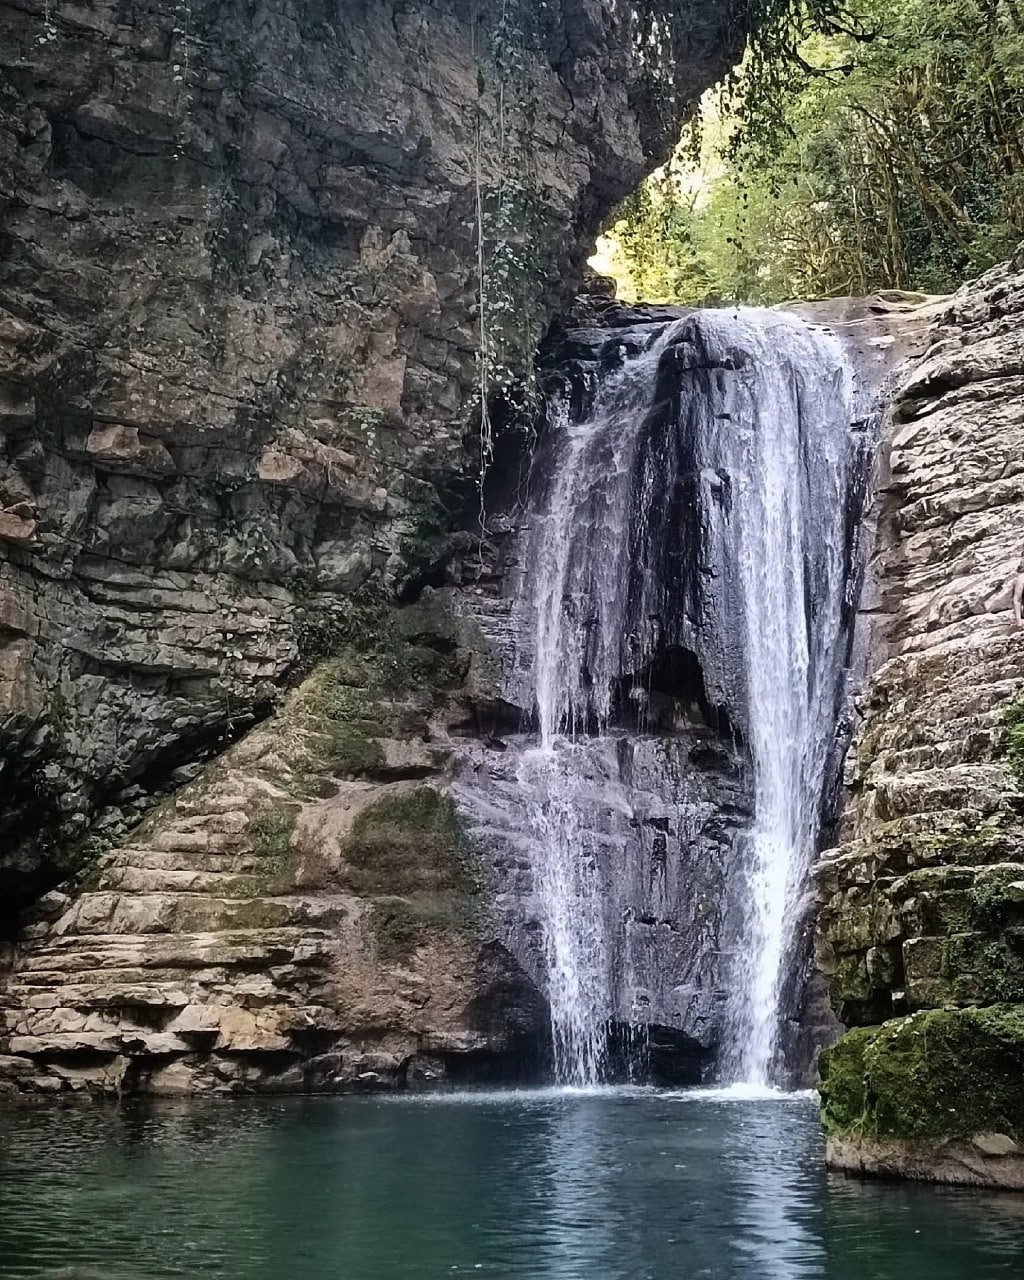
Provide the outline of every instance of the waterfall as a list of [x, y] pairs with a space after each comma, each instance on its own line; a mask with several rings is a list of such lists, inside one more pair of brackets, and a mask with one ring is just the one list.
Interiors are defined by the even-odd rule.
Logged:
[[730, 476], [735, 497], [731, 519], [723, 525], [730, 560], [737, 568], [741, 591], [747, 734], [754, 775], [754, 829], [750, 832], [743, 937], [737, 949], [723, 1063], [732, 1077], [762, 1086], [773, 1080], [787, 964], [821, 820], [822, 791], [833, 746], [846, 662], [846, 526], [849, 495], [857, 478], [858, 449], [851, 428], [854, 416], [852, 377], [837, 339], [789, 318], [746, 312], [734, 317], [711, 313], [703, 323], [722, 342], [737, 343], [749, 357], [746, 376], [733, 384], [727, 403], [729, 429], [703, 435], [700, 448], [705, 471]]
[[643, 723], [651, 696], [669, 694], [675, 706], [692, 707], [746, 752], [754, 816], [729, 873], [736, 907], [719, 1060], [724, 1077], [766, 1085], [778, 1074], [779, 1034], [802, 913], [807, 871], [818, 834], [847, 661], [854, 501], [862, 453], [854, 424], [852, 377], [837, 339], [785, 313], [744, 309], [703, 312], [614, 334], [585, 376], [586, 395], [553, 394], [542, 467], [547, 479], [533, 516], [526, 579], [538, 740], [518, 761], [542, 919], [557, 1076], [566, 1083], [587, 1084], [602, 1079], [623, 951], [602, 871], [601, 834], [586, 817], [597, 803], [628, 812], [631, 801], [617, 769], [619, 744]]
[[[602, 1077], [606, 1050], [605, 1024], [613, 1004], [606, 906], [592, 834], [580, 818], [593, 786], [587, 776], [593, 753], [578, 737], [594, 726], [600, 739], [607, 733], [614, 681], [620, 672], [626, 601], [622, 580], [629, 549], [630, 498], [639, 424], [653, 395], [659, 359], [668, 330], [600, 383], [591, 415], [573, 423], [564, 399], [553, 403], [554, 481], [546, 506], [535, 523], [529, 562], [535, 624], [535, 688], [540, 745], [523, 757], [518, 777], [528, 801], [528, 821], [539, 851], [538, 892], [546, 913], [545, 934], [556, 1076], [577, 1086], [596, 1082]], [[614, 784], [606, 769], [604, 785]]]

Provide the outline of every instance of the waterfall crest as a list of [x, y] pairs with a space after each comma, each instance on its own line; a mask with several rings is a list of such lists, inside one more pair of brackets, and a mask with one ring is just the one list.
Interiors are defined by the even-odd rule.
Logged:
[[837, 339], [783, 312], [743, 309], [705, 312], [640, 327], [606, 344], [600, 362], [586, 373], [586, 394], [554, 393], [541, 465], [546, 476], [531, 523], [525, 590], [538, 741], [518, 758], [516, 781], [522, 791], [543, 933], [557, 1075], [577, 1085], [599, 1081], [606, 1070], [608, 1024], [629, 980], [629, 913], [616, 915], [600, 841], [586, 815], [598, 805], [618, 811], [630, 822], [632, 795], [620, 768], [624, 742], [643, 732], [659, 707], [700, 719], [732, 742], [747, 762], [754, 813], [727, 869], [730, 960], [720, 975], [719, 1071], [725, 1078], [767, 1085], [779, 1076], [779, 1031], [796, 961], [807, 870], [818, 836], [848, 661], [856, 528], [863, 494], [864, 441], [856, 426], [851, 372]]

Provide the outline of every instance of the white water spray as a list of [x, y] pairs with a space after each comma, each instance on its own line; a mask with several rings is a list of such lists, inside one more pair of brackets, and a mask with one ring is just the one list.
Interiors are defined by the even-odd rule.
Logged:
[[599, 389], [592, 413], [582, 422], [570, 424], [564, 403], [553, 404], [553, 429], [560, 433], [554, 484], [533, 533], [530, 564], [535, 640], [534, 674], [540, 745], [523, 756], [518, 778], [528, 798], [528, 820], [539, 856], [535, 870], [537, 894], [543, 906], [556, 1080], [573, 1085], [591, 1085], [601, 1080], [606, 1062], [606, 1025], [612, 1005], [606, 893], [600, 880], [593, 822], [580, 820], [598, 801], [628, 804], [615, 782], [614, 744], [579, 741], [591, 727], [603, 736], [607, 728], [614, 679], [619, 674], [625, 603], [623, 577], [628, 548], [630, 495], [639, 424], [653, 395], [658, 361], [665, 339], [662, 335], [638, 356], [626, 361]]
[[782, 313], [707, 313], [702, 325], [721, 347], [738, 346], [750, 359], [742, 379], [732, 380], [725, 404], [730, 429], [702, 438], [704, 464], [714, 473], [733, 477], [733, 517], [723, 527], [741, 585], [748, 738], [754, 773], [755, 821], [750, 835], [744, 934], [733, 965], [723, 1061], [727, 1077], [766, 1086], [778, 1078], [779, 1035], [785, 986], [822, 814], [823, 785], [831, 756], [845, 673], [846, 529], [849, 490], [855, 479], [857, 447], [850, 428], [854, 417], [852, 377], [838, 340]]

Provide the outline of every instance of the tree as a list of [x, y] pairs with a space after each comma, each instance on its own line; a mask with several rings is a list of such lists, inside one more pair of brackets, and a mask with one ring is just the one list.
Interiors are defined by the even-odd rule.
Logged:
[[[759, 95], [745, 96], [742, 72], [715, 140], [718, 168], [695, 197], [692, 188], [694, 154], [677, 156], [673, 195], [662, 177], [648, 199], [634, 199], [612, 232], [634, 286], [656, 279], [673, 301], [703, 302], [717, 298], [768, 303], [791, 297], [863, 293], [880, 288], [944, 291], [1009, 254], [1024, 231], [1024, 0], [857, 0], [849, 28], [805, 38], [793, 54], [798, 77], [776, 76], [784, 91], [768, 115], [757, 118]], [[686, 271], [675, 270], [678, 234], [684, 235]]]

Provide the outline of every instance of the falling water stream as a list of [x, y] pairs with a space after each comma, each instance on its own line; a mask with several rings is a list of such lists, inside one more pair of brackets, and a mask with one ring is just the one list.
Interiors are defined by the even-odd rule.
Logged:
[[[705, 312], [641, 329], [612, 371], [599, 374], [587, 411], [573, 413], [565, 396], [551, 400], [551, 478], [532, 525], [528, 575], [539, 742], [520, 759], [518, 780], [526, 796], [543, 920], [557, 1077], [581, 1085], [602, 1079], [612, 998], [613, 932], [586, 810], [594, 800], [594, 759], [613, 756], [623, 716], [644, 704], [644, 672], [669, 640], [723, 671], [716, 685], [732, 690], [732, 706], [721, 707], [748, 754], [754, 815], [741, 852], [738, 936], [734, 939], [719, 1064], [722, 1078], [765, 1086], [779, 1078], [779, 1034], [809, 865], [821, 824], [823, 793], [844, 686], [849, 608], [849, 498], [859, 467], [851, 373], [838, 340], [786, 313], [745, 309]], [[611, 766], [602, 799], [616, 790]], [[629, 805], [624, 791], [611, 802]]]

